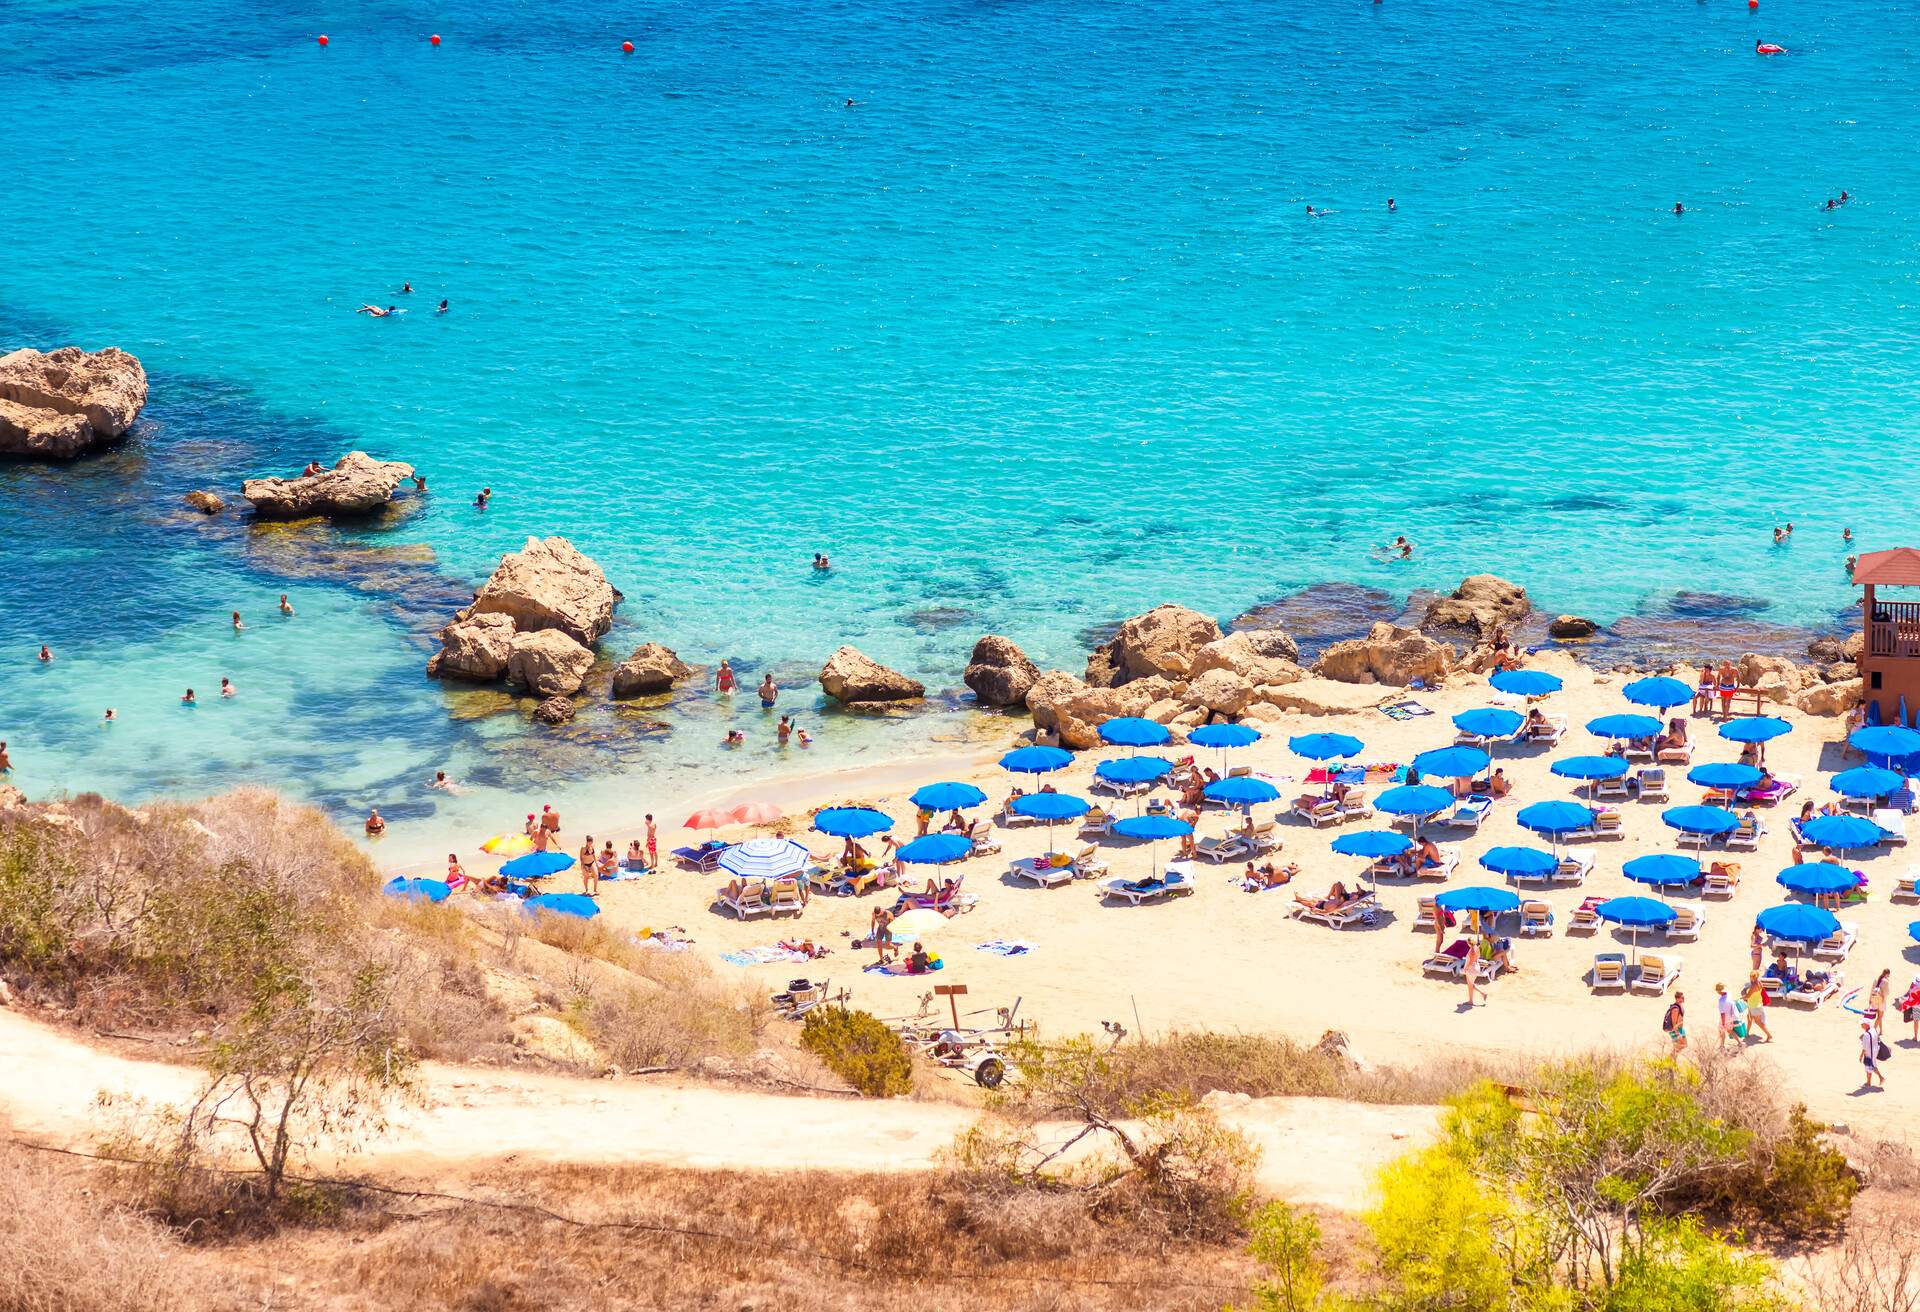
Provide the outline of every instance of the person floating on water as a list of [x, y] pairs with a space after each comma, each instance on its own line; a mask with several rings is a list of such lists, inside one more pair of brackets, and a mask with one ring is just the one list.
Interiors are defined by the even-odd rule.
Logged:
[[103, 717], [103, 723], [108, 723], [115, 722], [117, 718], [117, 714], [116, 709], [112, 707], [107, 707]]
[[483, 510], [487, 509], [490, 499], [492, 495], [490, 487], [484, 487], [477, 495], [474, 504], [476, 508]]
[[1322, 211], [1317, 211], [1310, 203], [1305, 206], [1307, 217], [1321, 217]]
[[37, 659], [43, 664], [51, 662], [54, 658], [49, 646], [43, 643], [40, 647]]
[[436, 313], [445, 314], [449, 309], [449, 301], [443, 298], [436, 308]]
[[849, 108], [858, 106], [861, 103], [851, 97], [844, 100], [844, 107], [849, 107]]
[[373, 304], [365, 304], [355, 312], [367, 314], [373, 317], [384, 317], [405, 313], [394, 305], [383, 308]]

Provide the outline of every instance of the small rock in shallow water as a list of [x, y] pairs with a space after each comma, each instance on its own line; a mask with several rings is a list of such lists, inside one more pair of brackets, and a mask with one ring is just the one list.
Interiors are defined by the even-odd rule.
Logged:
[[568, 723], [574, 718], [575, 712], [574, 704], [569, 698], [562, 696], [553, 696], [539, 703], [534, 712], [534, 718], [544, 724], [555, 725]]
[[219, 514], [225, 507], [225, 502], [213, 492], [201, 490], [187, 492], [183, 498], [186, 505], [207, 515]]

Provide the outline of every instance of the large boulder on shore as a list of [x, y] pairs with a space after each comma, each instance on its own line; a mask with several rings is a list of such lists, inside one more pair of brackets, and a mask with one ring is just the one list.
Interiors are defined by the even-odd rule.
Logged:
[[1804, 713], [1823, 716], [1838, 716], [1850, 713], [1863, 698], [1863, 681], [1857, 677], [1846, 681], [1820, 684], [1803, 690], [1794, 697], [1793, 704]]
[[611, 684], [612, 695], [616, 697], [655, 694], [670, 691], [679, 681], [693, 674], [692, 667], [681, 661], [674, 651], [657, 642], [649, 642], [635, 649], [628, 658], [613, 670]]
[[403, 462], [379, 461], [361, 451], [354, 451], [341, 458], [331, 470], [291, 479], [275, 477], [244, 480], [241, 492], [259, 518], [271, 519], [299, 519], [317, 517], [352, 517], [369, 515], [387, 506], [397, 485], [413, 476], [413, 467]]
[[0, 453], [63, 459], [77, 456], [93, 446], [119, 438], [130, 428], [147, 400], [147, 379], [139, 360], [116, 347], [90, 353], [75, 347], [62, 347], [51, 352], [23, 349], [0, 355]]
[[1189, 678], [1193, 658], [1201, 648], [1222, 636], [1218, 623], [1212, 618], [1181, 606], [1166, 604], [1129, 619], [1122, 624], [1115, 638], [1118, 663], [1130, 680], [1157, 675], [1178, 680]]
[[1175, 699], [1177, 686], [1166, 679], [1152, 676], [1115, 688], [1092, 686], [1062, 671], [1050, 671], [1042, 675], [1027, 695], [1027, 705], [1037, 728], [1056, 732], [1063, 746], [1077, 751], [1099, 746], [1098, 726], [1111, 718], [1160, 712], [1151, 718], [1172, 718], [1186, 710], [1186, 704]]
[[1212, 671], [1222, 670], [1241, 676], [1254, 685], [1283, 685], [1307, 676], [1297, 662], [1299, 649], [1290, 636], [1278, 629], [1238, 631], [1207, 643], [1194, 653], [1189, 664], [1189, 678], [1197, 679]]
[[511, 639], [506, 675], [509, 685], [524, 687], [543, 697], [568, 696], [578, 691], [595, 662], [593, 652], [559, 629], [547, 629], [529, 633], [518, 633]]
[[592, 646], [609, 631], [618, 594], [595, 563], [562, 537], [529, 538], [522, 550], [507, 554], [461, 615], [502, 614], [511, 617], [520, 633], [557, 629], [583, 646]]
[[1371, 683], [1405, 686], [1417, 680], [1430, 685], [1442, 680], [1452, 667], [1454, 648], [1417, 630], [1377, 622], [1366, 638], [1337, 643], [1327, 649], [1312, 669], [1316, 675], [1347, 683]]
[[1786, 657], [1747, 653], [1742, 655], [1737, 667], [1741, 685], [1757, 690], [1764, 699], [1777, 704], [1790, 704], [1805, 688], [1825, 682], [1817, 670], [1804, 667]]
[[1222, 667], [1205, 672], [1185, 686], [1179, 695], [1187, 705], [1209, 712], [1233, 716], [1239, 715], [1253, 699], [1256, 687], [1244, 676]]
[[1040, 670], [1011, 639], [997, 635], [987, 635], [978, 639], [962, 678], [980, 705], [994, 707], [1023, 705], [1029, 691], [1040, 676]]
[[510, 616], [487, 614], [457, 619], [440, 631], [442, 650], [429, 659], [427, 671], [430, 676], [459, 678], [482, 682], [493, 682], [506, 677], [516, 627]]
[[924, 696], [924, 685], [874, 661], [850, 645], [843, 645], [830, 656], [821, 670], [819, 681], [824, 693], [843, 704], [874, 703], [917, 699]]
[[1451, 595], [1430, 603], [1420, 624], [1420, 628], [1464, 630], [1480, 636], [1490, 636], [1497, 627], [1514, 624], [1526, 618], [1532, 609], [1527, 593], [1519, 586], [1489, 573], [1465, 578]]

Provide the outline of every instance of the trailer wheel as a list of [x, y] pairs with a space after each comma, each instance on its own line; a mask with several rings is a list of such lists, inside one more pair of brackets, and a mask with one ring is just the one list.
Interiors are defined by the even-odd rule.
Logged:
[[1005, 1065], [998, 1057], [988, 1057], [975, 1068], [974, 1075], [977, 1084], [990, 1090], [998, 1088], [1004, 1080], [1006, 1073]]

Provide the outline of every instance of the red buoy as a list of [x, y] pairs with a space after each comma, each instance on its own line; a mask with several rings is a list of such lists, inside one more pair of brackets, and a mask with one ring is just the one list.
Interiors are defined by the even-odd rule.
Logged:
[[[441, 42], [441, 37], [437, 34], [430, 35], [430, 43], [434, 46], [438, 46]], [[1753, 1], [1757, 4], [1757, 0]]]
[[622, 49], [624, 53], [631, 54], [634, 50], [634, 45], [630, 40], [622, 43]]
[[324, 34], [322, 34], [317, 37], [317, 43], [322, 47], [328, 46], [329, 41], [328, 37]]

